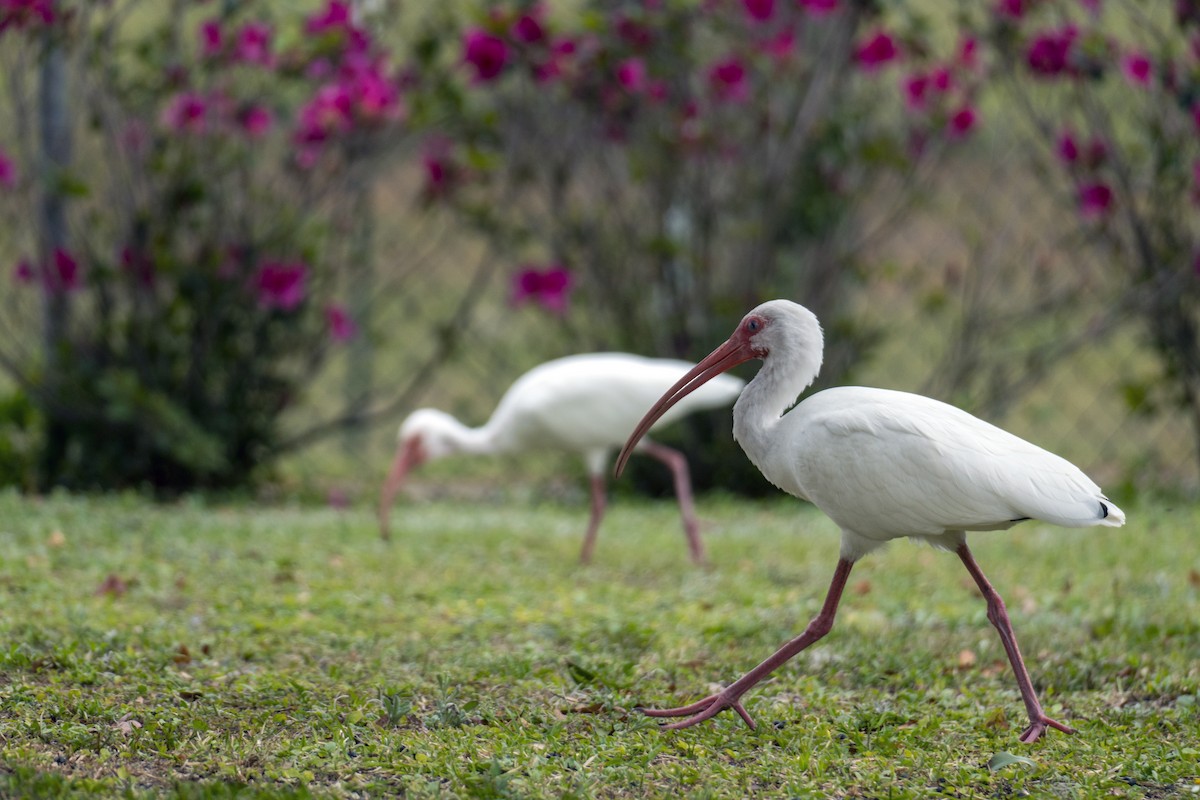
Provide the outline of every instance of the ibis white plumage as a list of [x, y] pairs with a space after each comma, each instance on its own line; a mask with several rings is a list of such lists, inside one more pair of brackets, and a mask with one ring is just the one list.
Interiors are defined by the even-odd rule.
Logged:
[[[609, 459], [649, 404], [695, 365], [684, 361], [648, 358], [622, 353], [599, 353], [570, 356], [545, 363], [522, 375], [505, 393], [485, 426], [470, 428], [443, 411], [427, 408], [414, 411], [400, 427], [398, 449], [381, 494], [379, 514], [382, 538], [389, 538], [389, 508], [408, 471], [427, 461], [455, 454], [498, 454], [532, 450], [557, 450], [583, 455], [591, 486], [591, 513], [581, 555], [582, 562], [590, 561], [605, 505], [604, 473]], [[645, 439], [637, 450], [660, 460], [671, 469], [692, 560], [703, 563], [704, 553], [694, 512], [687, 463], [683, 453]], [[732, 376], [721, 376], [661, 417], [659, 423], [666, 424], [696, 411], [729, 405], [736, 399], [745, 382]]]
[[617, 461], [617, 475], [642, 435], [663, 413], [727, 369], [754, 358], [764, 363], [733, 407], [733, 433], [750, 459], [775, 486], [818, 507], [841, 527], [841, 555], [822, 609], [803, 632], [724, 690], [691, 705], [669, 709], [645, 709], [650, 716], [687, 718], [666, 727], [688, 727], [732, 707], [751, 728], [755, 725], [739, 698], [775, 669], [829, 632], [850, 570], [858, 559], [890, 540], [903, 537], [919, 539], [957, 554], [981, 591], [1014, 673], [1031, 722], [1019, 739], [1032, 743], [1049, 728], [1075, 732], [1044, 713], [1019, 650], [1003, 600], [978, 567], [966, 543], [966, 532], [1001, 530], [1031, 518], [1071, 527], [1123, 525], [1126, 517], [1083, 472], [1062, 458], [945, 403], [914, 394], [862, 387], [844, 387], [822, 390], [787, 410], [820, 372], [824, 340], [817, 318], [805, 308], [784, 299], [760, 304], [742, 319], [733, 335], [664, 394], [634, 430]]

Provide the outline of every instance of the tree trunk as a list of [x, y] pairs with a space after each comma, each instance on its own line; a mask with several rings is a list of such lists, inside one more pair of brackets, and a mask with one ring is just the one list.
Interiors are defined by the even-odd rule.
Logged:
[[48, 30], [45, 36], [40, 73], [38, 116], [40, 141], [42, 197], [39, 224], [39, 250], [45, 278], [42, 282], [43, 314], [42, 339], [45, 363], [42, 407], [45, 419], [45, 439], [40, 468], [40, 482], [44, 488], [57, 482], [66, 452], [67, 428], [61, 414], [62, 389], [53, 383], [61, 373], [60, 364], [66, 357], [69, 344], [70, 298], [55, 265], [55, 251], [67, 249], [68, 235], [63, 177], [71, 158], [71, 131], [68, 110], [66, 53], [54, 30]]

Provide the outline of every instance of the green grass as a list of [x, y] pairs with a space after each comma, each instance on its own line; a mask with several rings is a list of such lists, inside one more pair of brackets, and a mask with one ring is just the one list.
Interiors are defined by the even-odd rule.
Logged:
[[[731, 713], [684, 732], [661, 732], [634, 707], [688, 702], [744, 672], [801, 629], [818, 607], [837, 556], [837, 531], [820, 513], [794, 502], [703, 501], [700, 508], [714, 569], [690, 568], [672, 505], [618, 499], [601, 533], [597, 563], [584, 569], [575, 563], [585, 511], [582, 503], [406, 503], [397, 510], [397, 541], [382, 544], [367, 509], [226, 506], [193, 502], [160, 508], [136, 498], [28, 500], [0, 493], [0, 796], [345, 797], [929, 797], [1194, 797], [1200, 788], [1200, 548], [1196, 547], [1200, 508], [1132, 507], [1126, 529], [1066, 531], [1032, 524], [974, 538], [976, 555], [1007, 602], [1047, 712], [1078, 727], [1079, 736], [1052, 733], [1031, 747], [1016, 741], [1026, 720], [1009, 670], [981, 602], [954, 556], [900, 542], [857, 566], [834, 633], [746, 696], [759, 730], [750, 731]], [[1002, 751], [1033, 760], [989, 771], [987, 762]]]

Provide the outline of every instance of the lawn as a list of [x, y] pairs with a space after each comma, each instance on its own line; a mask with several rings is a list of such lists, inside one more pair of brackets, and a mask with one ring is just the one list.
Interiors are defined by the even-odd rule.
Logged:
[[661, 732], [634, 707], [690, 702], [744, 672], [804, 627], [820, 603], [837, 555], [837, 530], [819, 513], [798, 503], [702, 498], [699, 509], [714, 568], [690, 567], [673, 506], [618, 497], [601, 532], [596, 563], [584, 569], [575, 563], [586, 512], [583, 501], [493, 497], [482, 501], [403, 502], [392, 544], [379, 542], [370, 510], [190, 502], [158, 507], [136, 497], [27, 499], [0, 493], [0, 796], [359, 797], [929, 797], [1196, 797], [1200, 792], [1200, 508], [1130, 505], [1125, 529], [1063, 530], [1037, 524], [973, 537], [976, 556], [1006, 600], [1046, 712], [1079, 728], [1076, 737], [1052, 732], [1032, 746], [1016, 741], [1026, 721], [1016, 687], [980, 598], [954, 556], [902, 541], [857, 566], [833, 634], [746, 696], [759, 727], [751, 732], [731, 712], [687, 731]]

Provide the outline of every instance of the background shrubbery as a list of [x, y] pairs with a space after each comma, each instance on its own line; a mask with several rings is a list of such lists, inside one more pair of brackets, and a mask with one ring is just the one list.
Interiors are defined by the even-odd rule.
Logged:
[[[411, 10], [385, 3], [284, 5], [268, 2], [84, 3], [0, 2], [0, 60], [8, 77], [0, 135], [0, 251], [11, 270], [2, 303], [0, 354], [13, 399], [0, 414], [0, 480], [27, 486], [184, 488], [246, 485], [299, 449], [432, 401], [478, 421], [519, 371], [553, 355], [602, 347], [693, 358], [712, 348], [752, 304], [787, 295], [815, 308], [829, 333], [824, 384], [861, 381], [931, 392], [1005, 423], [1130, 489], [1193, 487], [1200, 429], [1200, 358], [1196, 336], [1200, 4], [1008, 0], [958, 9], [848, 0], [723, 0], [712, 2], [471, 3]], [[731, 474], [730, 441], [693, 452], [700, 483], [762, 487], [752, 472]], [[321, 446], [292, 463], [344, 475], [390, 443], [387, 434], [353, 442], [350, 461]], [[686, 447], [728, 426], [718, 414], [674, 433]]]

